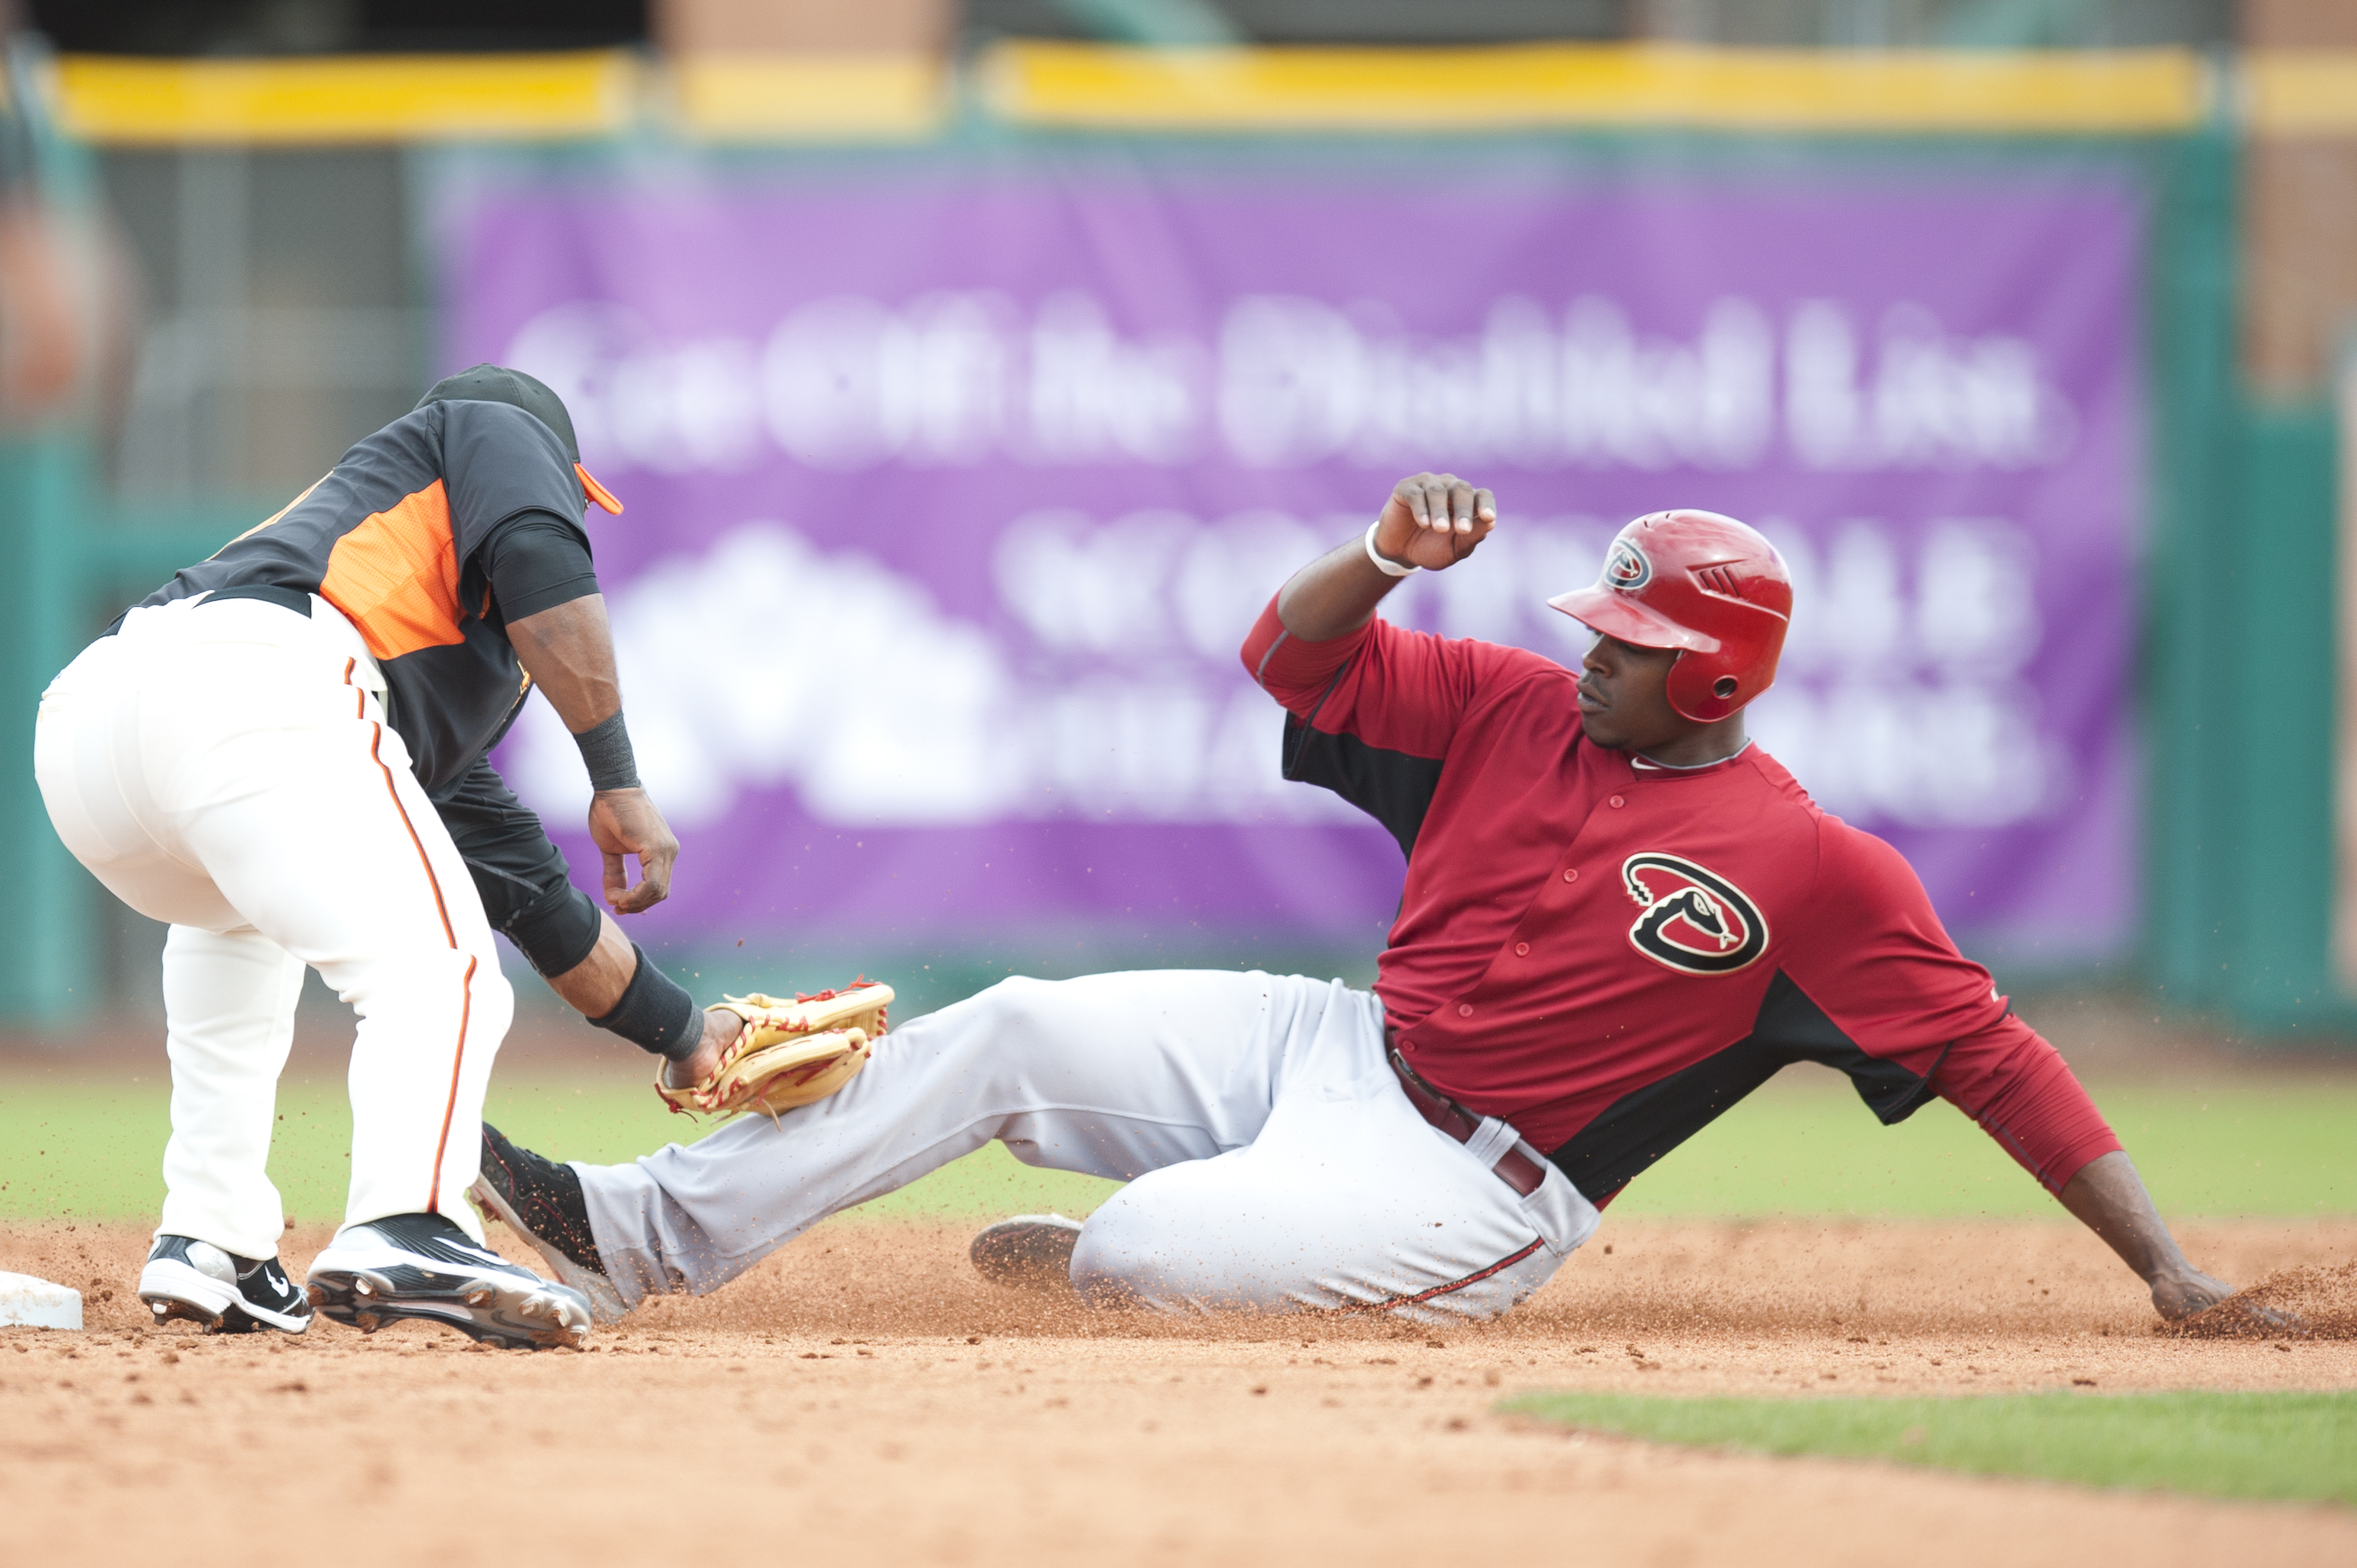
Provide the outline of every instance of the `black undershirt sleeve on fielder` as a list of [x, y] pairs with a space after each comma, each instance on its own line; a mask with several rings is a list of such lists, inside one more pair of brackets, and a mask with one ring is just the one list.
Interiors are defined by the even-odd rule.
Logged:
[[550, 428], [524, 411], [503, 403], [461, 401], [429, 405], [440, 421], [440, 470], [445, 482], [454, 544], [461, 560], [477, 560], [494, 534], [526, 513], [544, 512], [578, 523], [587, 501], [568, 455]]
[[522, 514], [500, 526], [481, 547], [479, 561], [502, 622], [511, 623], [565, 603], [600, 592], [590, 553], [577, 526], [548, 512], [531, 511]]

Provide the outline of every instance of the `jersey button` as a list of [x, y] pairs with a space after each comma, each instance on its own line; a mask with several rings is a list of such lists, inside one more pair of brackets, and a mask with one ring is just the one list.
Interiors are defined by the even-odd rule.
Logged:
[[1531, 948], [1527, 942], [1518, 942], [1514, 950], [1517, 956], [1528, 956]]
[[1575, 868], [1564, 870], [1563, 880], [1568, 883], [1576, 882], [1578, 878], [1578, 871]]
[[1473, 1009], [1469, 1004], [1460, 1004], [1458, 1008], [1458, 1015], [1463, 1017], [1469, 1017], [1472, 1015]]
[[1609, 802], [1611, 807], [1617, 809], [1623, 807], [1625, 803], [1624, 797], [1617, 794], [1610, 797]]

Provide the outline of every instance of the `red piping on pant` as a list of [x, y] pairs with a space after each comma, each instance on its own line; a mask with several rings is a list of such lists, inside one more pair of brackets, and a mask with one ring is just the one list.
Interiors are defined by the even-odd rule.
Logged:
[[[450, 1085], [423, 1213], [438, 1213], [439, 1182], [461, 1075], [466, 1037], [471, 1016], [471, 982], [480, 961], [470, 955], [462, 980], [461, 1019], [454, 1051]], [[379, 721], [369, 721], [371, 728], [371, 760], [380, 768], [389, 797], [412, 842], [431, 888], [447, 940], [453, 952], [458, 950], [444, 894], [411, 817], [399, 798], [393, 775], [380, 755], [384, 726]], [[357, 663], [356, 659], [348, 659], [344, 677], [349, 686]], [[358, 716], [365, 715], [365, 694], [356, 689]]]
[[1401, 1306], [1420, 1304], [1467, 1287], [1493, 1276], [1528, 1258], [1544, 1244], [1544, 1238], [1534, 1240], [1519, 1251], [1479, 1271], [1457, 1280], [1411, 1294], [1391, 1296], [1376, 1302], [1351, 1305], [1328, 1310], [1328, 1316], [1343, 1316], [1392, 1310]]
[[436, 1146], [426, 1212], [437, 1212], [440, 1175], [448, 1140], [461, 1074], [465, 1041], [471, 1014], [471, 983], [479, 961], [475, 957], [469, 956], [462, 982], [462, 1010], [457, 1047], [454, 1053], [452, 1071], [444, 1120]]

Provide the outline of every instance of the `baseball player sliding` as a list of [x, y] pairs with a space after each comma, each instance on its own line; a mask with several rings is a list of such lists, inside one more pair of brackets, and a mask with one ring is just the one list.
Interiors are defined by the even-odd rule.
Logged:
[[1026, 1163], [1126, 1180], [1084, 1225], [1047, 1215], [1007, 1221], [976, 1238], [975, 1262], [999, 1279], [1066, 1278], [1084, 1299], [1178, 1312], [1229, 1307], [1470, 1319], [1497, 1316], [1545, 1283], [1630, 1181], [1790, 1062], [1838, 1068], [1886, 1123], [1941, 1096], [1964, 1110], [2141, 1276], [2164, 1317], [2186, 1316], [2229, 1294], [2179, 1251], [2121, 1145], [2064, 1063], [1949, 940], [1912, 871], [1889, 845], [1827, 815], [1745, 734], [1743, 709], [1772, 682], [1792, 603], [1785, 565], [1760, 533], [1706, 511], [1657, 512], [1619, 533], [1599, 582], [1549, 601], [1597, 633], [1577, 672], [1530, 651], [1397, 629], [1374, 613], [1402, 577], [1462, 562], [1496, 526], [1493, 497], [1448, 475], [1403, 480], [1368, 531], [1286, 582], [1243, 646], [1244, 668], [1284, 708], [1286, 776], [1332, 789], [1382, 822], [1408, 855], [1405, 894], [1372, 994], [1299, 976], [1200, 972], [1109, 973], [1054, 983], [1015, 978], [897, 1030], [833, 1096], [616, 1166], [561, 1165], [486, 1131], [479, 1195], [610, 1318], [661, 1291], [711, 1292], [821, 1218], [888, 1192], [996, 1138]]
[[[605, 613], [582, 521], [587, 504], [622, 508], [583, 467], [564, 404], [535, 379], [487, 364], [443, 380], [408, 414], [359, 443], [291, 505], [133, 607], [54, 680], [39, 705], [36, 771], [53, 824], [81, 862], [135, 910], [170, 924], [162, 966], [173, 1089], [164, 1213], [138, 1291], [158, 1321], [182, 1316], [221, 1330], [305, 1330], [314, 1309], [366, 1329], [399, 1316], [443, 1322], [494, 1345], [576, 1343], [590, 1323], [581, 1295], [490, 1253], [464, 1193], [475, 1176], [484, 1087], [512, 1009], [490, 935], [502, 930], [572, 1006], [653, 1053], [685, 1058], [702, 1046], [706, 1018], [568, 878], [566, 861], [485, 759], [536, 684], [576, 736], [596, 791], [588, 817], [613, 908], [634, 913], [665, 897], [678, 845], [635, 774]], [[276, 1262], [283, 1208], [265, 1171], [275, 1098], [307, 963], [359, 1015], [350, 1077], [354, 1124], [346, 1220], [298, 1290]]]

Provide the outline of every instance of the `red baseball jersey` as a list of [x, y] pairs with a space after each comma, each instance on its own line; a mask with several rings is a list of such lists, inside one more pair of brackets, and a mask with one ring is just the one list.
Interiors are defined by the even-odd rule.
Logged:
[[1509, 1120], [1598, 1204], [1787, 1064], [1810, 1059], [1842, 1069], [1884, 1122], [1898, 1122], [1937, 1093], [1964, 1108], [2054, 1191], [2091, 1158], [2120, 1146], [2056, 1052], [2013, 1016], [1985, 970], [1957, 952], [1910, 866], [1889, 844], [1825, 813], [1761, 747], [1700, 769], [1663, 768], [1585, 738], [1572, 671], [1531, 651], [1402, 630], [1381, 620], [1330, 642], [1307, 643], [1285, 632], [1272, 600], [1243, 649], [1247, 669], [1286, 708], [1286, 774], [1332, 789], [1381, 821], [1407, 854], [1406, 885], [1375, 984], [1399, 1049], [1419, 1074], [1473, 1110]]

